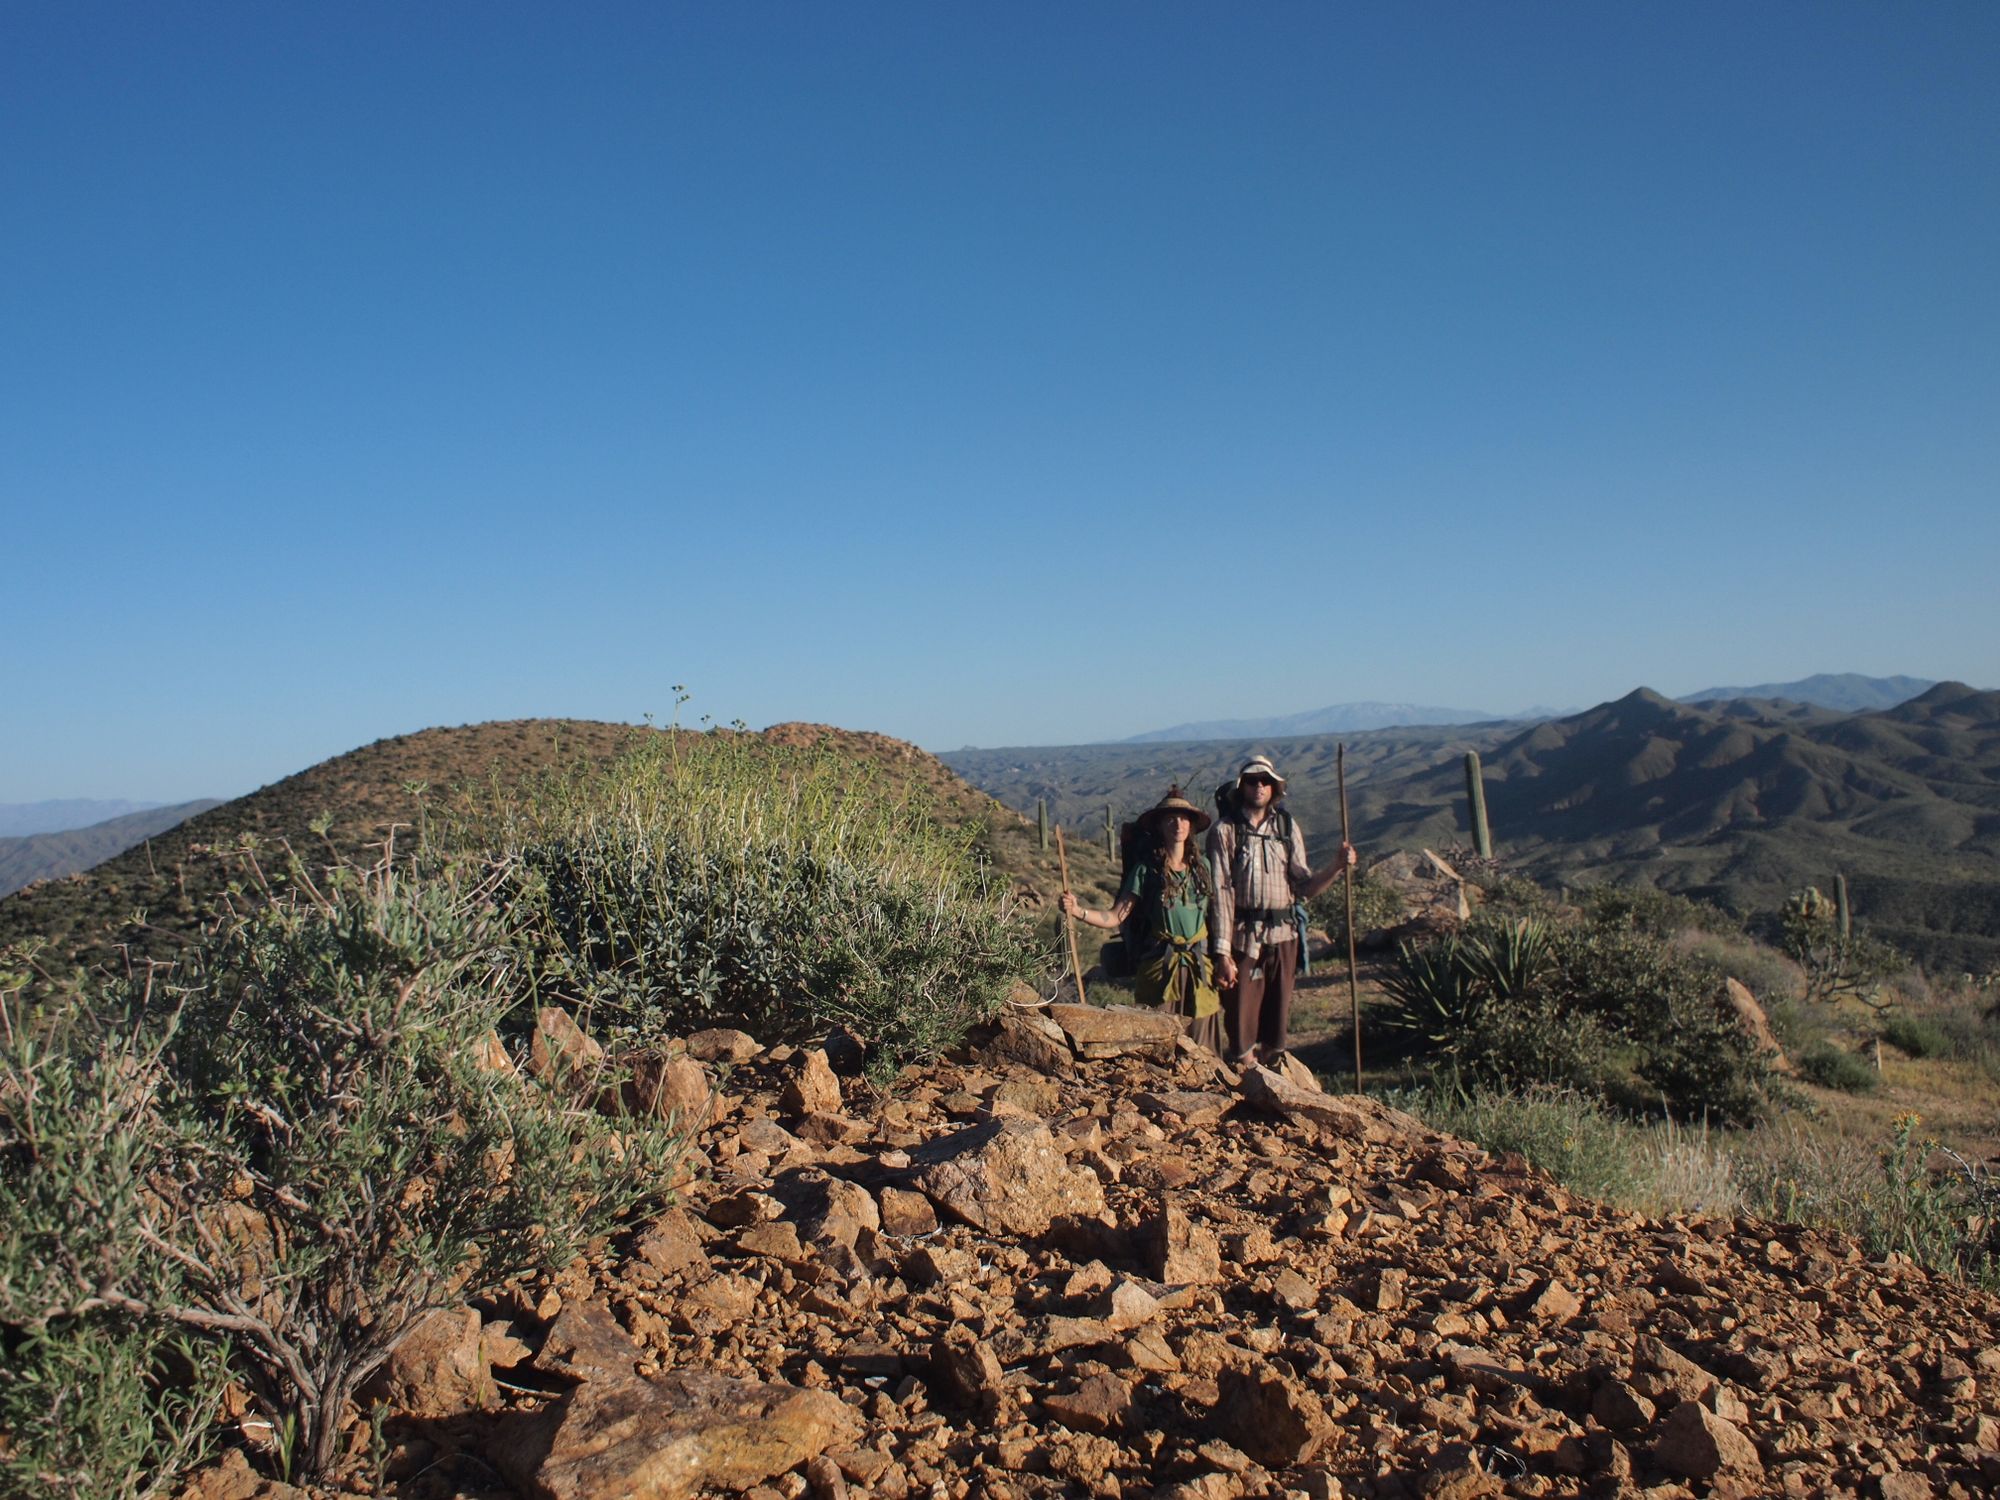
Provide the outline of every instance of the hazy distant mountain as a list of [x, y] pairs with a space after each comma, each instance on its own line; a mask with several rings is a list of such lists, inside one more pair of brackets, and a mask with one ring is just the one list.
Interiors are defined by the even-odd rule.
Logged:
[[1405, 726], [1453, 725], [1489, 722], [1508, 717], [1483, 711], [1378, 702], [1344, 703], [1285, 716], [1189, 722], [1128, 737], [1119, 743], [1142, 743], [1248, 739], [1368, 731]]
[[1741, 698], [1789, 700], [1848, 713], [1884, 710], [1902, 704], [1936, 686], [1936, 681], [1900, 675], [1876, 678], [1850, 673], [1819, 674], [1791, 682], [1739, 687], [1714, 687], [1684, 696], [1676, 701], [1689, 705]]
[[53, 879], [85, 871], [219, 804], [214, 798], [165, 807], [155, 806], [81, 828], [70, 828], [18, 837], [0, 837], [0, 897], [38, 880]]
[[16, 838], [83, 828], [119, 817], [160, 807], [160, 803], [114, 799], [62, 799], [23, 803], [0, 803], [0, 838]]

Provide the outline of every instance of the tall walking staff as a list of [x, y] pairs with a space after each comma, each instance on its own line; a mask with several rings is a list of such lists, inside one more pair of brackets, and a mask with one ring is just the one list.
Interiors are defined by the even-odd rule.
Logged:
[[[1354, 925], [1354, 890], [1353, 867], [1343, 860], [1345, 880], [1348, 974], [1349, 978], [1351, 1021], [1354, 1038], [1354, 1065], [1355, 1093], [1363, 1091], [1361, 1030], [1358, 999], [1358, 983]], [[1340, 803], [1342, 845], [1349, 844], [1348, 805], [1344, 777], [1344, 744], [1338, 744], [1336, 761]]]
[[[1064, 921], [1069, 951], [1078, 991], [1078, 1004], [1087, 1004], [1073, 918], [1066, 911]], [[1055, 827], [1055, 835], [1059, 858], [1063, 892], [1066, 896], [1071, 894], [1071, 885], [1061, 825]]]

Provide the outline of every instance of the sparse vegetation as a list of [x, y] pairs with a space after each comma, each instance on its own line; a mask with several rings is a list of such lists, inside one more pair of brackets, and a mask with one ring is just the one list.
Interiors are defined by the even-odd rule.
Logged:
[[505, 850], [510, 860], [506, 900], [522, 917], [523, 954], [541, 991], [577, 997], [586, 1023], [616, 1040], [638, 1043], [711, 1025], [739, 1025], [773, 1041], [847, 1025], [869, 1042], [883, 1068], [935, 1055], [999, 1006], [1010, 982], [1051, 968], [1026, 916], [1012, 909], [974, 858], [975, 830], [945, 822], [934, 798], [825, 746], [785, 747], [742, 735], [713, 735], [685, 741], [646, 743], [608, 767], [543, 778], [522, 794], [500, 786], [443, 836], [461, 848]]

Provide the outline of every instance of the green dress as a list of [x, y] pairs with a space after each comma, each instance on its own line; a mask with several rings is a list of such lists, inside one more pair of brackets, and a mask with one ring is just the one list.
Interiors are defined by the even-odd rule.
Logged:
[[1201, 1034], [1218, 1028], [1220, 1004], [1208, 949], [1208, 892], [1194, 869], [1159, 871], [1151, 861], [1134, 862], [1119, 896], [1133, 898], [1139, 943], [1135, 959], [1135, 992], [1139, 1004], [1163, 1007], [1181, 1016], [1197, 1041], [1210, 1040]]

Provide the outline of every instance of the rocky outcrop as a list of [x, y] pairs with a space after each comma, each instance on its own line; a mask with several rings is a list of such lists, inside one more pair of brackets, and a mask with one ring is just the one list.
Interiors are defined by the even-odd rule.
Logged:
[[[1370, 1100], [1329, 1093], [1295, 1064], [1236, 1072], [1113, 1011], [1111, 1019], [1010, 1017], [954, 1061], [906, 1074], [881, 1093], [798, 1050], [690, 1040], [685, 1056], [728, 1073], [730, 1108], [698, 1137], [707, 1165], [674, 1208], [555, 1276], [439, 1322], [401, 1365], [383, 1469], [390, 1494], [562, 1497], [742, 1492], [748, 1500], [1123, 1497], [1757, 1495], [1976, 1496], [2000, 1487], [2000, 1302], [1814, 1231], [1733, 1218], [1650, 1219], [1578, 1199], [1512, 1158], [1497, 1159]], [[1122, 1034], [1138, 1048], [1092, 1057]]]

